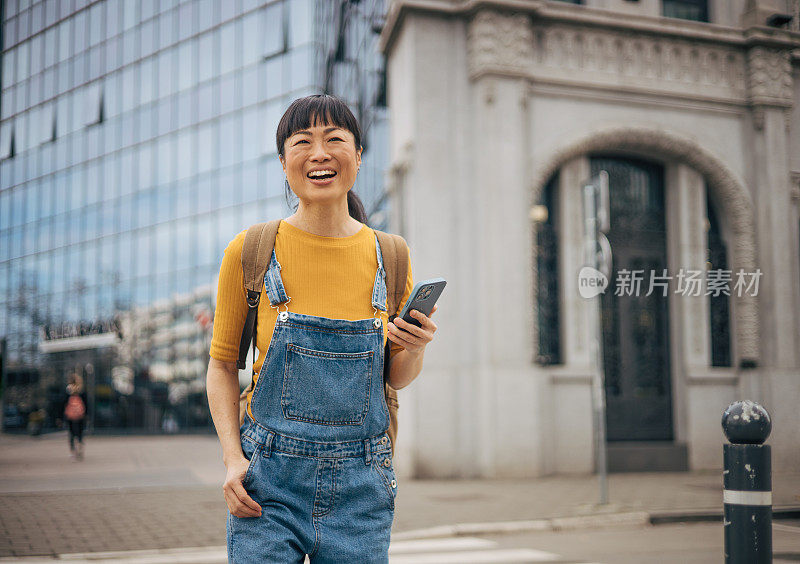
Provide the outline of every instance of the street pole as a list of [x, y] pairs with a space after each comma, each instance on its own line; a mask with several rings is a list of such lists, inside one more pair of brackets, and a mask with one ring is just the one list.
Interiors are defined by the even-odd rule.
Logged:
[[[608, 192], [608, 173], [602, 170], [595, 178], [584, 184], [583, 191], [585, 238], [585, 263], [609, 277], [611, 264], [611, 250], [605, 235], [609, 228], [610, 214]], [[590, 344], [591, 355], [595, 362], [595, 368], [592, 374], [592, 398], [596, 464], [599, 479], [600, 493], [599, 505], [608, 504], [606, 433], [606, 411], [604, 385], [604, 364], [602, 346], [602, 332], [600, 310], [600, 294], [590, 298], [589, 315], [589, 326], [593, 328], [593, 337]]]

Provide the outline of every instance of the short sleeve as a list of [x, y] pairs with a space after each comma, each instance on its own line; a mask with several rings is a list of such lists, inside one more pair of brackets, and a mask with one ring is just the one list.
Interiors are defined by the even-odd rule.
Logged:
[[238, 358], [241, 335], [247, 313], [247, 305], [245, 297], [241, 257], [246, 230], [238, 234], [228, 245], [225, 250], [219, 274], [216, 304], [213, 325], [213, 331], [210, 349], [210, 357], [223, 362], [235, 362]]
[[[398, 306], [398, 312], [402, 310], [406, 302], [409, 298], [414, 285], [411, 262], [410, 251], [407, 246], [409, 255], [408, 264], [408, 270], [405, 289], [402, 297]], [[405, 348], [402, 346], [390, 341], [390, 358]]]

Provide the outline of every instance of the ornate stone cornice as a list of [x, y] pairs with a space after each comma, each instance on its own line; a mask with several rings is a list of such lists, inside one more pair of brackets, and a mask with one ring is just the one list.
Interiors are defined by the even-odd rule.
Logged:
[[472, 78], [488, 72], [504, 74], [527, 75], [533, 58], [533, 35], [529, 18], [526, 14], [516, 13], [505, 13], [492, 10], [479, 10], [468, 25], [468, 57], [469, 73]]
[[747, 52], [748, 72], [748, 98], [750, 103], [754, 105], [761, 105], [791, 107], [793, 100], [793, 85], [791, 55], [789, 50], [765, 46], [754, 46]]

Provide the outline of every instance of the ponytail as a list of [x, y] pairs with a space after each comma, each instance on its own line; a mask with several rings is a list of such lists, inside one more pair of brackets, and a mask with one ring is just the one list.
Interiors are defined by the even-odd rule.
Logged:
[[366, 225], [368, 224], [368, 220], [363, 203], [360, 198], [356, 195], [352, 189], [347, 192], [347, 202], [349, 215], [358, 221]]

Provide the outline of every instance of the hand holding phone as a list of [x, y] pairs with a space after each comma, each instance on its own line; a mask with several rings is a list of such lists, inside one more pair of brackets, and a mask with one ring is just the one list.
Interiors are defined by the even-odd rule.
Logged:
[[410, 295], [398, 317], [411, 324], [421, 327], [421, 323], [411, 315], [411, 310], [417, 310], [429, 317], [434, 307], [446, 284], [445, 278], [439, 277], [418, 282], [414, 287]]

